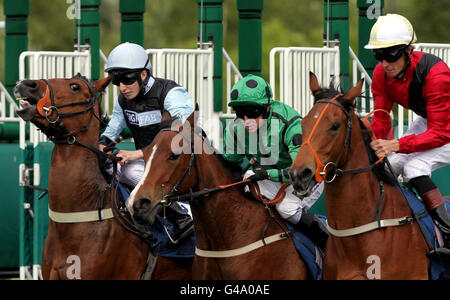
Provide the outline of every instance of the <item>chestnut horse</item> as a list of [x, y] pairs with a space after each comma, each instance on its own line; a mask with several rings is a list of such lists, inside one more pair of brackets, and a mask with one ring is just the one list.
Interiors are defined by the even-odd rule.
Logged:
[[265, 206], [248, 196], [237, 186], [233, 185], [233, 179], [242, 177], [241, 168], [225, 161], [221, 155], [215, 154], [207, 139], [197, 127], [194, 131], [194, 112], [184, 124], [173, 125], [161, 130], [152, 143], [144, 149], [145, 173], [149, 176], [143, 177], [128, 199], [129, 204], [134, 203], [134, 216], [146, 216], [150, 223], [154, 222], [154, 217], [168, 202], [181, 199], [189, 199], [193, 216], [196, 239], [196, 254], [192, 268], [193, 279], [233, 279], [237, 280], [268, 279], [307, 279], [309, 275], [305, 265], [297, 252], [292, 240], [285, 235], [286, 228], [275, 211]]
[[[21, 118], [34, 124], [44, 132], [55, 144], [52, 156], [49, 177], [49, 212], [50, 220], [48, 233], [44, 246], [42, 261], [42, 275], [44, 279], [139, 279], [146, 269], [150, 248], [141, 238], [127, 230], [117, 220], [118, 212], [112, 209], [113, 201], [118, 201], [109, 185], [100, 172], [98, 156], [103, 155], [97, 148], [100, 126], [100, 94], [110, 82], [110, 77], [91, 82], [78, 75], [71, 79], [25, 80], [18, 83], [15, 90], [16, 97], [22, 99], [21, 104], [22, 109], [16, 112]], [[158, 257], [151, 279], [190, 279], [192, 259], [188, 261]]]
[[[302, 128], [304, 141], [291, 168], [290, 175], [297, 193], [307, 194], [310, 188], [320, 181], [325, 180], [325, 201], [327, 220], [330, 230], [330, 236], [327, 242], [324, 261], [324, 279], [428, 279], [427, 245], [417, 223], [412, 223], [412, 213], [406, 201], [397, 187], [393, 185], [395, 181], [392, 176], [390, 184], [382, 181], [377, 176], [384, 176], [385, 181], [389, 179], [383, 165], [378, 165], [376, 156], [368, 146], [370, 135], [354, 111], [354, 99], [360, 95], [363, 84], [363, 80], [343, 95], [332, 89], [324, 89], [320, 87], [315, 75], [310, 73], [310, 87], [317, 101], [302, 122]], [[353, 231], [346, 231], [370, 223], [369, 228], [358, 228]]]

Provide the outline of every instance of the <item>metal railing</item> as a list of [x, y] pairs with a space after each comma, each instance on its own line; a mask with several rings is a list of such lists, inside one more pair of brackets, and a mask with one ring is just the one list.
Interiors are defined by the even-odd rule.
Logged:
[[373, 102], [373, 98], [371, 90], [372, 79], [365, 69], [361, 62], [360, 62], [358, 58], [351, 47], [349, 47], [349, 51], [352, 70], [351, 78], [352, 86], [355, 86], [360, 79], [364, 78], [364, 86], [362, 92], [364, 92], [368, 98], [357, 98], [358, 116], [364, 116], [373, 110], [374, 105]]
[[339, 59], [339, 47], [327, 48], [299, 47], [278, 47], [272, 49], [270, 53], [270, 84], [275, 98], [291, 106], [303, 116], [313, 107], [314, 100], [309, 87], [309, 71], [314, 72], [323, 85], [327, 85], [334, 76], [338, 77], [340, 72]]
[[419, 43], [414, 45], [415, 49], [415, 50], [430, 53], [435, 55], [441, 58], [448, 65], [450, 65], [450, 44], [427, 43], [426, 43]]
[[[213, 48], [204, 49], [146, 49], [152, 66], [152, 76], [162, 78], [173, 80], [187, 89], [193, 101], [193, 107], [198, 104], [200, 112], [200, 121], [206, 119], [212, 119], [211, 122], [203, 122], [206, 127], [203, 128], [213, 142], [219, 140], [216, 122], [219, 122], [218, 115], [213, 109]], [[110, 85], [105, 96], [109, 100], [104, 102], [112, 103], [116, 99], [119, 93], [118, 87]], [[101, 55], [102, 60], [106, 64], [107, 59], [105, 55]]]
[[233, 112], [231, 107], [228, 106], [228, 104], [231, 100], [230, 95], [231, 90], [234, 84], [243, 77], [238, 69], [230, 57], [225, 49], [223, 47], [223, 57], [226, 63], [226, 74], [224, 78], [226, 82], [226, 107], [224, 107], [223, 112], [220, 116], [223, 119], [228, 119], [236, 117]]
[[15, 110], [18, 109], [17, 103], [15, 101], [10, 95], [4, 85], [0, 81], [0, 122], [19, 122], [20, 118], [15, 114]]

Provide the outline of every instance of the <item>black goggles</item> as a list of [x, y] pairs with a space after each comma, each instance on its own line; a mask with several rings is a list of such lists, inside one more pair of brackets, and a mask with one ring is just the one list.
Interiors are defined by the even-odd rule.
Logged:
[[232, 108], [235, 110], [235, 111], [238, 118], [242, 119], [246, 116], [250, 119], [255, 119], [264, 114], [268, 111], [266, 106], [236, 106]]
[[406, 47], [405, 46], [402, 46], [398, 47], [389, 48], [381, 49], [377, 49], [373, 50], [374, 55], [376, 60], [380, 61], [381, 62], [385, 60], [386, 61], [390, 63], [396, 62], [405, 52]]
[[112, 81], [113, 84], [117, 86], [120, 86], [120, 83], [123, 83], [125, 85], [130, 85], [134, 83], [138, 80], [139, 77], [141, 72], [140, 71], [138, 72], [134, 72], [123, 74], [125, 73], [120, 73], [115, 75]]

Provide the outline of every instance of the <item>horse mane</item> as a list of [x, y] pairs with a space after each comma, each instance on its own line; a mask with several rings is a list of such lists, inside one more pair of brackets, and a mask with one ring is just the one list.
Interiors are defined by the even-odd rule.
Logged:
[[[354, 107], [353, 102], [346, 99], [342, 96], [338, 96], [343, 94], [341, 87], [337, 88], [334, 84], [334, 79], [332, 79], [329, 88], [320, 88], [314, 96], [315, 98], [314, 103], [322, 99], [334, 99], [337, 95], [336, 101], [341, 104], [348, 113], [354, 112]], [[371, 136], [368, 129], [364, 125], [359, 117], [358, 118], [360, 125], [363, 139], [367, 154], [368, 154], [370, 165], [376, 162], [378, 158], [373, 150], [370, 146]], [[390, 173], [386, 171], [384, 162], [383, 164], [378, 164], [373, 167], [372, 170], [378, 180], [382, 181], [391, 185], [396, 185], [397, 183], [396, 178]]]
[[[202, 140], [208, 144], [214, 150], [212, 155], [218, 160], [225, 170], [230, 178], [232, 182], [238, 182], [242, 180], [243, 174], [243, 170], [240, 165], [229, 161], [225, 159], [223, 155], [215, 148], [210, 143], [206, 133], [204, 130], [198, 127], [198, 132], [201, 132], [201, 136]], [[241, 195], [250, 199], [253, 199], [251, 195], [245, 192], [244, 189], [245, 185], [242, 185], [235, 187], [241, 194]]]
[[168, 119], [161, 121], [161, 123], [159, 125], [158, 132], [164, 129], [170, 129], [172, 126], [174, 121], [175, 122], [179, 122], [180, 126], [181, 124], [181, 119], [175, 116], [176, 117], [171, 117]]
[[210, 142], [205, 131], [202, 128], [198, 127], [197, 128], [196, 132], [201, 132], [200, 136], [204, 142], [206, 142], [213, 150], [214, 155], [216, 157], [232, 179], [233, 182], [242, 180], [242, 171], [243, 171], [240, 165], [229, 161], [224, 158], [220, 151], [217, 150]]
[[242, 173], [243, 171], [240, 165], [229, 161], [224, 158], [223, 155], [216, 152], [215, 156], [219, 161], [224, 168], [228, 171], [228, 173], [232, 179], [233, 182], [236, 181], [242, 180]]

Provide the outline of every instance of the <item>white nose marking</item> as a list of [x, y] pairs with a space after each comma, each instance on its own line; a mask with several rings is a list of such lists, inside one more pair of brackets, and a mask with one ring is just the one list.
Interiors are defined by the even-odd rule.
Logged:
[[139, 182], [133, 190], [127, 200], [126, 204], [128, 209], [131, 214], [133, 214], [133, 205], [135, 201], [135, 196], [137, 192], [143, 184], [148, 174], [151, 167], [152, 161], [156, 152], [157, 146], [155, 145], [152, 149], [152, 151], [149, 159], [146, 164], [145, 168], [144, 173]]

